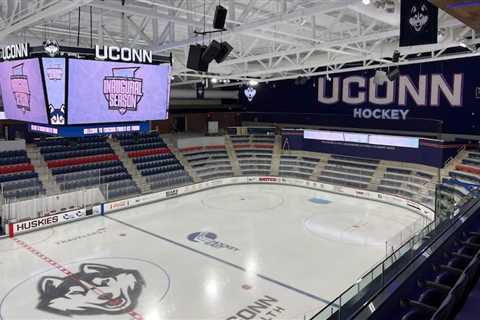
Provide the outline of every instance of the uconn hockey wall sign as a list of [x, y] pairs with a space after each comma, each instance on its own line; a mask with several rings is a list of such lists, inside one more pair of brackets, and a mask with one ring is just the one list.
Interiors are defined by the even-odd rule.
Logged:
[[375, 69], [331, 74], [328, 78], [324, 76], [312, 77], [302, 85], [294, 79], [259, 84], [255, 89], [255, 96], [244, 87], [239, 92], [240, 100], [245, 109], [252, 115], [252, 119], [243, 119], [247, 121], [257, 118], [261, 122], [295, 123], [302, 124], [367, 128], [387, 128], [391, 130], [413, 130], [417, 128], [427, 129], [422, 125], [428, 122], [433, 125], [428, 130], [437, 130], [437, 123], [443, 132], [465, 134], [480, 134], [480, 78], [477, 74], [480, 69], [480, 57], [472, 57], [438, 62], [418, 63], [400, 66], [400, 77], [394, 81], [386, 80], [382, 85], [375, 82]]
[[[449, 82], [442, 74], [420, 75], [414, 81], [408, 74], [400, 76], [396, 81], [387, 81], [382, 85], [375, 84], [374, 77], [357, 76], [335, 77], [329, 81], [324, 77], [318, 78], [318, 102], [327, 105], [333, 105], [344, 104], [354, 106], [362, 106], [366, 108], [353, 108], [353, 118], [370, 118], [388, 120], [405, 120], [409, 112], [408, 106], [427, 107], [439, 107], [441, 99], [450, 107], [462, 107], [464, 75], [458, 73], [453, 75]], [[374, 108], [378, 106], [398, 106], [403, 108], [381, 109]]]

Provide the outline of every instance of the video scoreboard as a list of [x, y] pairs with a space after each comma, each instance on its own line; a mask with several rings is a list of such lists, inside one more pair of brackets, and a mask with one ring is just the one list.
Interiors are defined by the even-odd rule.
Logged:
[[[0, 85], [5, 114], [6, 118], [37, 124], [57, 126], [136, 122], [168, 119], [171, 64], [151, 64], [132, 61], [128, 62], [122, 61], [123, 55], [117, 59], [112, 55], [112, 60], [100, 60], [42, 56], [30, 57], [24, 56], [0, 62]], [[115, 52], [104, 47], [104, 51]], [[120, 52], [126, 52], [123, 48]]]

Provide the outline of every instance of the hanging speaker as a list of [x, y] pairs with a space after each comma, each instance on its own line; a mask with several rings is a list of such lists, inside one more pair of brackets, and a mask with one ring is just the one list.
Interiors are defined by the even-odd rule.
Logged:
[[388, 78], [391, 81], [397, 80], [399, 78], [400, 74], [399, 68], [395, 68], [395, 69], [390, 72], [389, 71]]
[[227, 9], [220, 5], [218, 5], [217, 7], [216, 5], [215, 15], [214, 13], [213, 28], [216, 29], [224, 29], [226, 18], [227, 13]]
[[400, 58], [400, 52], [397, 50], [395, 50], [392, 57], [392, 62], [395, 63], [399, 62]]
[[220, 44], [221, 46], [221, 48], [215, 59], [216, 62], [219, 63], [223, 62], [228, 56], [233, 49], [233, 47], [227, 42], [225, 41]]
[[214, 40], [212, 40], [208, 47], [205, 49], [201, 57], [201, 60], [208, 65], [208, 64], [214, 60], [217, 55], [221, 52], [221, 45], [218, 41]]
[[190, 45], [188, 57], [187, 62], [187, 68], [194, 70], [203, 72], [207, 72], [208, 70], [208, 63], [206, 63], [202, 60], [202, 56], [205, 51], [207, 47], [202, 45]]

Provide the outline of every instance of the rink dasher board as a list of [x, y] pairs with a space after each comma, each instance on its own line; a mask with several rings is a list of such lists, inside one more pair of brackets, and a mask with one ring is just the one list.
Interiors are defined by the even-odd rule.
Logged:
[[108, 203], [104, 204], [103, 212], [108, 213], [167, 199], [210, 189], [226, 186], [252, 184], [271, 184], [301, 187], [314, 190], [334, 193], [359, 198], [385, 203], [405, 208], [428, 219], [433, 220], [435, 211], [423, 205], [401, 197], [372, 191], [368, 191], [347, 187], [333, 185], [295, 178], [287, 178], [272, 176], [248, 176], [244, 177], [222, 178], [199, 183], [164, 191]]
[[63, 224], [82, 220], [88, 218], [96, 216], [101, 214], [102, 204], [91, 207], [90, 209], [83, 208], [59, 213], [55, 214], [47, 215], [32, 219], [20, 221], [21, 222], [11, 223], [7, 224], [8, 236], [11, 238], [18, 234], [26, 233]]
[[[30, 232], [58, 225], [82, 220], [86, 218], [92, 217], [148, 204], [215, 188], [226, 186], [251, 184], [280, 185], [292, 186], [333, 193], [390, 204], [407, 209], [430, 220], [434, 220], [434, 211], [423, 205], [401, 197], [372, 191], [368, 191], [347, 187], [328, 184], [295, 178], [287, 178], [272, 176], [247, 176], [243, 177], [221, 178], [163, 191], [148, 194], [111, 202], [108, 202], [92, 207], [92, 214], [86, 215], [86, 209], [75, 210], [23, 221], [17, 223], [7, 224], [9, 233], [9, 238], [21, 233]], [[24, 227], [29, 225], [29, 229]]]

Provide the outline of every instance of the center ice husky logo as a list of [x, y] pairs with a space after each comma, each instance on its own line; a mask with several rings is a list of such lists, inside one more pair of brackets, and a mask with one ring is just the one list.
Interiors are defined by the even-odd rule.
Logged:
[[135, 74], [139, 67], [129, 67], [125, 68], [113, 68], [112, 70], [113, 76], [106, 76], [103, 81], [103, 92], [108, 104], [109, 110], [118, 110], [121, 115], [123, 115], [128, 111], [136, 111], [139, 103], [143, 96], [143, 79], [135, 78]]
[[87, 263], [80, 265], [79, 272], [63, 278], [59, 277], [47, 276], [41, 278], [38, 285], [38, 289], [40, 293], [40, 301], [37, 306], [38, 309], [49, 312], [66, 316], [77, 315], [121, 314], [134, 310], [145, 283], [141, 274], [136, 270], [124, 269], [101, 264]]
[[416, 32], [420, 32], [424, 26], [428, 23], [429, 20], [428, 9], [427, 5], [424, 2], [423, 4], [415, 5], [411, 8], [411, 12], [409, 21], [410, 25], [414, 28]]
[[16, 102], [17, 108], [21, 110], [24, 114], [28, 111], [30, 111], [30, 98], [31, 96], [28, 79], [27, 75], [23, 75], [23, 69], [24, 63], [12, 67], [13, 74], [10, 77], [11, 85], [14, 97]]

